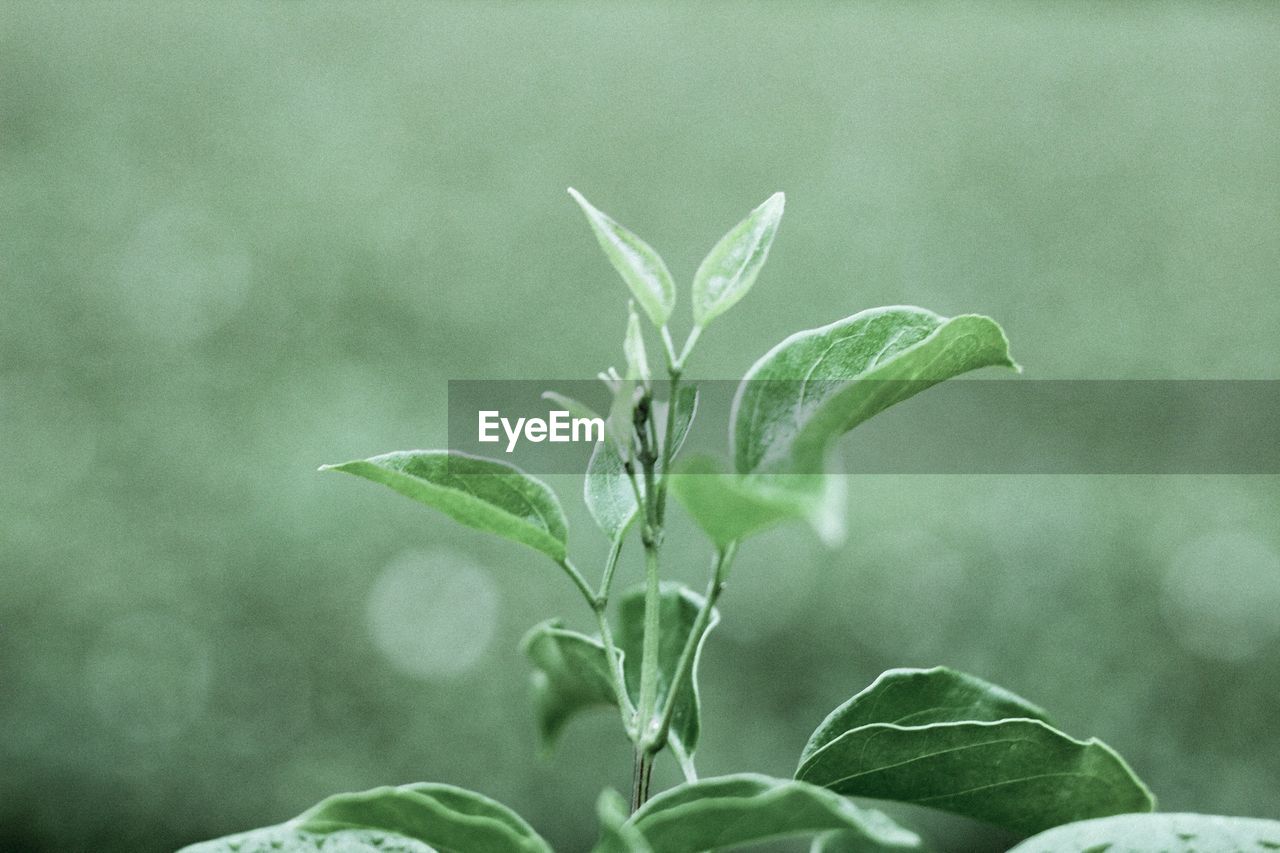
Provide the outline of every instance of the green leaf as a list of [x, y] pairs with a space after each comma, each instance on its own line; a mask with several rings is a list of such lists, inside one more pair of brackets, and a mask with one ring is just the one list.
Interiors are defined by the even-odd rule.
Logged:
[[917, 307], [888, 307], [865, 311], [824, 327], [795, 334], [780, 343], [753, 365], [740, 385], [732, 409], [732, 444], [737, 472], [823, 471], [826, 451], [838, 436], [884, 409], [946, 379], [980, 367], [1001, 365], [1017, 368], [1008, 353], [1008, 343], [1001, 328], [989, 318], [971, 314], [948, 319]]
[[579, 712], [597, 707], [616, 707], [607, 656], [600, 640], [563, 628], [557, 620], [549, 620], [533, 627], [521, 641], [521, 649], [534, 665], [532, 692], [540, 737], [545, 747], [552, 746], [569, 720]]
[[637, 301], [656, 327], [665, 325], [674, 307], [676, 295], [671, 275], [659, 254], [633, 233], [593, 206], [572, 187], [567, 190], [583, 210], [605, 254], [626, 283]]
[[1280, 851], [1280, 822], [1265, 819], [1173, 813], [1169, 814], [1129, 814], [1095, 819], [1059, 826], [1024, 841], [1008, 853], [1060, 853], [1064, 851], [1084, 851], [1088, 853], [1139, 853], [1143, 851], [1160, 851], [1164, 853], [1211, 853], [1215, 851]]
[[[625, 471], [624, 463], [613, 441], [605, 440], [597, 443], [588, 462], [584, 486], [584, 500], [593, 519], [603, 532], [613, 541], [624, 534], [637, 516], [638, 508], [634, 490]], [[696, 412], [698, 396], [696, 386], [686, 384], [677, 391], [677, 407], [674, 425], [675, 443], [673, 453], [678, 451], [686, 439]], [[665, 428], [665, 402], [655, 405], [655, 416]], [[643, 495], [643, 483], [638, 481], [637, 485]]]
[[1098, 740], [1079, 741], [1036, 719], [1008, 719], [991, 722], [952, 722], [913, 726], [879, 723], [861, 726], [836, 737], [805, 757], [795, 777], [843, 794], [914, 803], [982, 820], [1028, 834], [1067, 822], [1106, 815], [1151, 810], [1155, 804], [1149, 791], [1117, 754]]
[[650, 373], [644, 341], [638, 317], [632, 307], [629, 311], [629, 317], [624, 339], [624, 354], [627, 365], [626, 378], [646, 383], [650, 380]]
[[1026, 718], [1050, 722], [1041, 708], [998, 686], [972, 676], [943, 667], [929, 669], [891, 669], [880, 675], [871, 685], [835, 710], [818, 726], [802, 752], [801, 765], [811, 755], [845, 733], [865, 725], [888, 723], [904, 726], [919, 726], [943, 722], [989, 722], [1012, 718]]
[[[704, 597], [677, 583], [664, 581], [660, 586], [660, 633], [658, 657], [657, 707], [661, 708], [673, 687], [672, 682], [682, 650], [693, 628], [698, 613], [705, 601]], [[619, 625], [618, 646], [624, 652], [623, 667], [628, 694], [638, 707], [643, 653], [644, 611], [644, 586], [627, 590], [619, 599]], [[688, 676], [692, 684], [682, 684], [673, 710], [669, 736], [688, 757], [694, 754], [700, 734], [700, 700], [697, 682], [697, 674], [702, 645], [719, 620], [719, 612], [713, 609], [704, 635], [698, 645]]]
[[546, 391], [541, 394], [542, 398], [554, 403], [570, 413], [574, 418], [596, 419], [601, 417], [594, 410], [585, 404], [573, 398], [554, 391]]
[[422, 783], [332, 796], [287, 823], [184, 848], [186, 853], [266, 853], [276, 851], [315, 851], [321, 848], [348, 851], [402, 851], [406, 853], [470, 853], [479, 849], [496, 853], [551, 853], [551, 847], [524, 821], [507, 807], [479, 794], [449, 785]]
[[560, 562], [566, 555], [567, 524], [557, 497], [546, 484], [509, 464], [451, 451], [421, 450], [397, 452], [339, 464], [322, 466], [320, 470], [344, 471], [385, 485], [406, 496], [443, 512], [463, 524], [502, 536], [538, 550]]
[[[683, 446], [687, 438], [696, 414], [699, 397], [698, 387], [693, 384], [680, 385], [676, 392], [676, 408], [673, 426], [674, 439], [671, 454], [673, 460]], [[661, 432], [666, 430], [666, 411], [670, 401], [659, 401], [654, 404], [654, 419]], [[664, 442], [666, 441], [665, 432], [662, 432]]]
[[746, 475], [727, 473], [711, 458], [700, 456], [689, 459], [672, 474], [670, 490], [702, 530], [718, 545], [722, 547], [786, 520], [807, 519], [827, 542], [837, 541], [843, 534], [844, 483], [842, 478], [822, 474]]
[[838, 829], [862, 835], [865, 851], [918, 849], [920, 839], [879, 812], [861, 807], [842, 797], [812, 785], [755, 774], [740, 774], [691, 782], [659, 794], [643, 806], [629, 821], [644, 834], [652, 848], [667, 853], [692, 853]]
[[616, 791], [606, 788], [597, 800], [597, 812], [601, 825], [601, 838], [592, 853], [654, 853], [652, 848], [639, 830], [634, 825], [627, 823], [628, 813], [627, 805]]
[[737, 303], [752, 287], [766, 259], [784, 210], [785, 196], [779, 191], [756, 208], [722, 238], [701, 263], [694, 277], [692, 288], [692, 300], [695, 325], [703, 327]]

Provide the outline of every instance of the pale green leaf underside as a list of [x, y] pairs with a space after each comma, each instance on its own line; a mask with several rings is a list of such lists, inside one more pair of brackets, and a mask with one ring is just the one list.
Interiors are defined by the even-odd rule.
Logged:
[[745, 377], [734, 400], [731, 429], [735, 466], [738, 473], [800, 471], [822, 471], [826, 450], [841, 434], [886, 408], [948, 378], [985, 366], [1016, 366], [1009, 355], [1005, 334], [993, 320], [979, 315], [964, 315], [949, 319], [920, 308], [902, 306], [871, 309], [832, 324], [790, 336], [757, 361]]
[[780, 191], [769, 198], [726, 234], [703, 260], [695, 274], [692, 287], [692, 301], [695, 325], [704, 326], [740, 301], [753, 285], [766, 259], [783, 213], [785, 197]]
[[846, 795], [908, 802], [968, 816], [1029, 834], [1066, 822], [1120, 813], [1150, 811], [1155, 803], [1149, 791], [1115, 752], [1098, 740], [1077, 741], [1037, 719], [1009, 719], [1000, 721], [937, 723], [915, 727], [886, 724], [865, 725], [840, 735], [806, 757], [795, 777]]
[[1090, 820], [1059, 826], [1024, 841], [1012, 849], [1009, 853], [1061, 853], [1065, 851], [1086, 851], [1090, 853], [1148, 853], [1155, 850], [1164, 853], [1216, 853], [1220, 851], [1263, 853], [1280, 849], [1280, 822], [1265, 819], [1173, 813], [1169, 814], [1128, 814]]
[[601, 826], [601, 837], [592, 853], [654, 853], [652, 848], [639, 830], [628, 822], [628, 806], [614, 789], [605, 789], [597, 800], [597, 813]]
[[718, 545], [722, 547], [786, 520], [807, 519], [828, 540], [837, 539], [842, 531], [843, 509], [843, 484], [839, 478], [820, 474], [803, 474], [763, 476], [725, 473], [714, 460], [701, 456], [691, 458], [672, 475], [670, 486], [671, 492], [705, 533]]
[[928, 669], [893, 668], [883, 673], [869, 686], [832, 712], [816, 729], [802, 752], [801, 765], [812, 754], [845, 733], [865, 725], [888, 723], [903, 726], [917, 726], [945, 722], [988, 722], [1012, 718], [1036, 719], [1049, 722], [1042, 709], [1005, 689], [970, 675], [943, 667]]
[[919, 838], [879, 812], [859, 806], [827, 790], [803, 783], [755, 774], [739, 774], [687, 783], [658, 795], [641, 808], [629, 821], [643, 833], [653, 849], [667, 853], [689, 853], [722, 849], [791, 836], [810, 835], [839, 829], [862, 835], [866, 851], [918, 849]]
[[[658, 659], [657, 707], [662, 707], [673, 687], [672, 680], [682, 651], [705, 599], [688, 588], [673, 582], [663, 582], [660, 586], [660, 631]], [[618, 644], [624, 654], [623, 667], [628, 693], [638, 707], [643, 653], [644, 607], [644, 587], [636, 587], [622, 594], [619, 600], [619, 621]], [[710, 632], [719, 622], [718, 610], [713, 609], [705, 632], [696, 650], [688, 677], [693, 682], [682, 686], [673, 708], [670, 735], [690, 757], [696, 749], [700, 732], [700, 699], [697, 681], [697, 672], [703, 644]]]
[[[584, 499], [590, 515], [603, 532], [613, 541], [624, 534], [638, 513], [638, 506], [633, 488], [626, 474], [623, 461], [614, 442], [606, 440], [596, 443], [588, 463], [584, 486]], [[698, 396], [696, 385], [685, 385], [678, 389], [675, 421], [673, 458], [686, 439], [696, 412]], [[660, 403], [655, 405], [654, 416], [657, 422], [666, 427], [666, 403]], [[643, 495], [642, 483], [638, 484]]]
[[509, 464], [450, 451], [434, 450], [417, 450], [390, 453], [366, 459], [324, 466], [320, 469], [347, 472], [387, 486], [404, 495], [444, 513], [463, 524], [502, 536], [541, 551], [557, 561], [566, 555], [567, 524], [560, 503], [552, 490], [544, 483]]
[[666, 323], [675, 305], [676, 293], [671, 275], [662, 259], [655, 250], [633, 233], [593, 206], [577, 191], [570, 187], [569, 193], [583, 210], [606, 256], [628, 286], [636, 300], [655, 326], [660, 327]]
[[556, 620], [538, 624], [527, 633], [521, 643], [521, 649], [536, 667], [532, 676], [532, 694], [540, 738], [545, 747], [552, 746], [565, 726], [575, 714], [591, 708], [616, 706], [608, 662], [602, 643], [595, 638], [562, 628]]
[[386, 787], [330, 797], [287, 823], [188, 847], [185, 853], [254, 853], [270, 851], [382, 851], [461, 853], [483, 850], [495, 853], [551, 853], [551, 848], [527, 823], [506, 807], [482, 795], [448, 785], [423, 783], [394, 787]]

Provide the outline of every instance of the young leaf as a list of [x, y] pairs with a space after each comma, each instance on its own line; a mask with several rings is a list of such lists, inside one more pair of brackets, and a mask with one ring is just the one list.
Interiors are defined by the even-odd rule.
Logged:
[[605, 254], [626, 283], [637, 301], [656, 327], [665, 325], [674, 307], [676, 295], [671, 275], [659, 254], [633, 233], [593, 206], [572, 187], [568, 191], [583, 210]]
[[[661, 631], [658, 659], [657, 707], [662, 707], [673, 687], [672, 682], [681, 653], [705, 600], [702, 596], [677, 583], [665, 582], [660, 585], [660, 619]], [[638, 587], [627, 591], [619, 599], [619, 629], [618, 644], [624, 655], [623, 666], [627, 690], [638, 707], [644, 628], [644, 587]], [[697, 681], [698, 663], [706, 637], [719, 621], [718, 611], [713, 609], [704, 635], [698, 645], [687, 677], [691, 683], [682, 685], [673, 710], [669, 736], [687, 756], [692, 756], [696, 748], [700, 732], [700, 700]]]
[[567, 523], [557, 497], [546, 484], [509, 464], [451, 451], [421, 450], [397, 452], [339, 464], [322, 466], [320, 470], [344, 471], [385, 485], [406, 496], [443, 512], [463, 524], [502, 536], [538, 550], [558, 561], [566, 556]]
[[[699, 397], [698, 388], [693, 384], [687, 384], [679, 387], [676, 393], [676, 408], [673, 429], [674, 436], [671, 456], [673, 460], [684, 444], [696, 414]], [[654, 418], [660, 430], [665, 431], [666, 425], [668, 400], [654, 403]], [[663, 434], [663, 442], [667, 441], [664, 431]]]
[[554, 391], [546, 391], [541, 394], [542, 398], [558, 405], [576, 418], [594, 419], [601, 418], [595, 411], [585, 404], [575, 399]]
[[524, 821], [507, 807], [479, 794], [449, 785], [421, 783], [332, 796], [285, 824], [186, 847], [184, 853], [290, 853], [322, 849], [416, 853], [468, 853], [479, 849], [496, 853], [551, 853], [551, 847]]
[[627, 806], [620, 795], [612, 789], [605, 789], [597, 800], [597, 814], [601, 824], [601, 838], [592, 853], [655, 853], [644, 837], [635, 826], [627, 822], [628, 816]]
[[784, 210], [785, 196], [779, 191], [754, 210], [722, 238], [701, 263], [694, 277], [692, 288], [692, 301], [695, 324], [701, 328], [737, 303], [752, 287], [766, 259]]
[[805, 757], [795, 777], [846, 795], [915, 803], [982, 820], [1028, 834], [1074, 820], [1153, 809], [1154, 801], [1148, 789], [1113, 750], [1095, 739], [1077, 741], [1037, 719], [1008, 719], [992, 722], [948, 722], [909, 727], [886, 723], [866, 724], [840, 735]]
[[632, 816], [629, 822], [641, 831], [653, 849], [669, 853], [695, 853], [799, 835], [809, 835], [832, 830], [843, 830], [862, 839], [864, 852], [919, 849], [920, 839], [879, 812], [861, 807], [829, 791], [800, 782], [776, 779], [756, 774], [737, 774], [684, 784], [657, 795]]
[[533, 627], [521, 641], [520, 648], [536, 667], [532, 677], [532, 689], [539, 734], [545, 748], [551, 747], [568, 721], [579, 712], [598, 707], [616, 707], [608, 661], [603, 645], [598, 639], [565, 629], [554, 619]]
[[832, 324], [790, 336], [762, 357], [748, 372], [735, 395], [731, 417], [734, 461], [739, 474], [761, 471], [822, 471], [826, 450], [841, 434], [886, 408], [944, 380], [984, 366], [1016, 366], [1008, 354], [1008, 342], [1001, 328], [988, 317], [965, 315], [948, 319], [918, 307], [892, 307], [867, 310]]
[[832, 712], [813, 733], [802, 753], [801, 764], [811, 755], [845, 733], [865, 725], [888, 723], [904, 726], [918, 726], [942, 722], [989, 722], [1012, 718], [1026, 718], [1050, 722], [1041, 708], [998, 686], [969, 675], [943, 667], [929, 669], [892, 669], [883, 673], [868, 687]]
[[629, 311], [628, 322], [624, 339], [624, 354], [627, 365], [627, 378], [645, 383], [650, 381], [650, 372], [643, 337], [638, 317], [632, 307]]
[[1061, 851], [1091, 851], [1117, 853], [1124, 851], [1160, 851], [1164, 853], [1207, 853], [1211, 851], [1264, 851], [1280, 849], [1280, 822], [1265, 819], [1174, 813], [1170, 814], [1129, 814], [1088, 820], [1056, 827], [1026, 840], [1014, 847], [1008, 853], [1057, 853]]
[[826, 541], [837, 541], [843, 533], [843, 479], [835, 476], [816, 474], [797, 474], [765, 476], [724, 473], [717, 463], [707, 457], [693, 457], [673, 473], [670, 486], [671, 492], [705, 533], [721, 547], [786, 520], [807, 519]]

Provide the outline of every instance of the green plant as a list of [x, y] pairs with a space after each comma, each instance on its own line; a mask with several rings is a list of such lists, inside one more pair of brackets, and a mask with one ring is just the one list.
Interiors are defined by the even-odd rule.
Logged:
[[[989, 366], [1015, 368], [1003, 330], [979, 314], [948, 318], [914, 307], [877, 308], [793, 335], [759, 358], [740, 384], [731, 416], [729, 463], [701, 456], [676, 461], [697, 409], [698, 389], [683, 379], [686, 364], [706, 326], [746, 296], [762, 269], [783, 213], [783, 194], [773, 195], [725, 235], [701, 263], [692, 282], [693, 327], [681, 348], [668, 329], [677, 291], [663, 260], [650, 246], [570, 190], [634, 298], [624, 337], [625, 372], [602, 372], [613, 402], [588, 464], [583, 494], [590, 514], [612, 544], [598, 583], [592, 585], [569, 557], [567, 524], [558, 498], [547, 485], [506, 463], [444, 450], [400, 452], [329, 466], [390, 487], [465, 524], [508, 538], [543, 554], [567, 575], [593, 616], [599, 633], [591, 637], [551, 620], [531, 628], [521, 645], [534, 666], [534, 696], [540, 733], [551, 744], [571, 718], [590, 707], [612, 706], [634, 750], [631, 802], [608, 790], [598, 799], [599, 853], [674, 853], [726, 848], [792, 835], [813, 835], [815, 852], [922, 849], [916, 833], [849, 798], [862, 797], [923, 805], [984, 821], [1030, 837], [1017, 851], [1133, 849], [1275, 849], [1280, 847], [1280, 822], [1153, 813], [1153, 795], [1114, 751], [1097, 739], [1079, 740], [1056, 728], [1039, 707], [997, 686], [947, 668], [890, 670], [830, 714], [805, 745], [793, 780], [747, 773], [700, 780], [694, 762], [701, 724], [697, 679], [699, 653], [719, 617], [717, 606], [740, 542], [764, 528], [791, 518], [806, 521], [827, 541], [841, 538], [845, 492], [830, 451], [839, 436], [888, 407], [958, 374]], [[482, 795], [447, 785], [423, 783], [334, 796], [284, 824], [194, 846], [191, 851], [342, 850], [550, 851], [548, 844], [518, 815]], [[662, 552], [669, 496], [681, 503], [713, 545], [707, 589], [700, 593], [662, 579]], [[637, 534], [645, 554], [644, 586], [614, 596], [613, 581], [623, 542]], [[650, 797], [652, 764], [665, 749], [678, 763], [686, 782]], [[636, 304], [656, 329], [668, 381], [655, 381]], [[554, 401], [579, 415], [595, 415], [578, 401], [548, 391]]]

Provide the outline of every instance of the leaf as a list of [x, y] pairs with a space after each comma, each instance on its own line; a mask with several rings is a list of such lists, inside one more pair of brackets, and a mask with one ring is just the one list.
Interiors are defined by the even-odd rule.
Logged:
[[989, 318], [970, 314], [949, 319], [917, 307], [888, 307], [864, 311], [830, 325], [794, 334], [773, 348], [748, 371], [735, 396], [731, 417], [732, 443], [736, 470], [740, 473], [763, 472], [822, 472], [827, 449], [840, 435], [884, 409], [946, 379], [980, 367], [1000, 365], [1017, 368], [1008, 353], [1008, 343], [1001, 328]]
[[785, 196], [779, 191], [752, 211], [745, 219], [725, 234], [701, 263], [694, 277], [692, 288], [692, 300], [695, 325], [703, 327], [737, 303], [752, 287], [766, 259], [784, 210]]
[[[660, 586], [660, 634], [658, 660], [657, 706], [661, 708], [672, 689], [672, 682], [682, 650], [693, 628], [697, 615], [705, 601], [704, 597], [677, 583], [663, 582]], [[644, 610], [644, 586], [629, 589], [619, 597], [619, 626], [618, 645], [624, 654], [623, 667], [628, 693], [638, 708], [643, 652]], [[697, 672], [703, 642], [719, 621], [719, 612], [713, 608], [706, 630], [696, 649], [688, 676], [692, 685], [682, 685], [673, 710], [669, 737], [677, 742], [686, 755], [692, 756], [696, 748], [700, 732], [700, 700], [697, 683]]]
[[549, 620], [533, 627], [521, 641], [520, 648], [536, 667], [532, 677], [534, 704], [540, 738], [546, 747], [552, 746], [569, 720], [579, 712], [598, 707], [616, 707], [607, 657], [601, 640], [562, 628], [558, 620]]
[[914, 803], [982, 820], [1028, 834], [1074, 820], [1153, 809], [1154, 801], [1149, 791], [1117, 754], [1098, 740], [1077, 741], [1038, 719], [1008, 719], [991, 722], [948, 722], [912, 727], [886, 723], [866, 724], [840, 735], [805, 757], [795, 777], [843, 794]]
[[[691, 384], [686, 384], [678, 387], [676, 394], [676, 411], [673, 425], [674, 441], [671, 453], [673, 460], [683, 446], [687, 438], [696, 414], [699, 398], [698, 386]], [[666, 411], [669, 401], [659, 401], [654, 404], [654, 417], [660, 431], [666, 431]], [[661, 432], [665, 441], [665, 432]]]
[[998, 686], [972, 676], [943, 667], [929, 669], [892, 669], [883, 673], [868, 687], [832, 712], [815, 731], [802, 752], [801, 765], [812, 754], [845, 733], [865, 725], [888, 723], [904, 726], [921, 726], [938, 722], [994, 721], [1012, 718], [1027, 718], [1050, 722], [1041, 708]]
[[865, 851], [918, 849], [919, 838], [877, 811], [860, 807], [830, 791], [800, 782], [776, 779], [756, 774], [737, 774], [684, 784], [657, 795], [632, 816], [630, 823], [641, 831], [653, 849], [669, 853], [690, 853], [838, 829], [862, 835]]
[[568, 192], [583, 210], [605, 254], [626, 283], [637, 301], [656, 327], [665, 325], [674, 307], [676, 295], [671, 275], [659, 254], [633, 233], [593, 206], [575, 189], [569, 188]]
[[718, 546], [722, 547], [786, 520], [807, 519], [827, 542], [838, 540], [843, 533], [844, 480], [830, 475], [808, 474], [775, 475], [767, 477], [727, 473], [712, 459], [702, 456], [691, 458], [672, 475], [670, 490], [698, 525]]
[[[625, 471], [624, 463], [612, 441], [598, 441], [588, 462], [584, 488], [584, 500], [593, 519], [603, 532], [613, 541], [624, 534], [639, 512], [633, 488]], [[685, 385], [678, 390], [676, 417], [674, 425], [675, 443], [673, 453], [679, 450], [687, 437], [696, 411], [698, 397], [696, 385]], [[665, 425], [665, 404], [657, 404], [654, 409], [659, 424]], [[643, 495], [643, 482], [637, 482], [638, 487]]]
[[266, 853], [270, 851], [314, 851], [321, 849], [352, 851], [402, 851], [406, 853], [470, 853], [479, 849], [496, 853], [551, 853], [551, 848], [526, 822], [506, 807], [482, 795], [449, 785], [422, 783], [332, 796], [287, 823], [184, 848], [186, 853]]
[[385, 485], [421, 503], [439, 510], [461, 523], [525, 544], [559, 561], [566, 556], [567, 523], [557, 497], [545, 483], [506, 463], [451, 451], [420, 450], [397, 452], [339, 464], [321, 466], [320, 471], [334, 470], [347, 472]]
[[595, 411], [585, 404], [573, 398], [554, 391], [546, 391], [541, 394], [542, 398], [558, 405], [563, 409], [567, 411], [575, 418], [596, 419], [601, 418]]
[[1163, 853], [1209, 853], [1213, 851], [1257, 851], [1280, 850], [1280, 822], [1265, 819], [1174, 813], [1170, 814], [1129, 814], [1095, 819], [1059, 826], [1024, 841], [1008, 853], [1059, 853], [1063, 851], [1085, 851], [1089, 853], [1134, 853], [1159, 850]]
[[606, 788], [597, 800], [597, 812], [601, 825], [601, 838], [592, 853], [653, 853], [653, 850], [641, 832], [633, 825], [628, 823], [627, 805], [616, 791]]
[[626, 377], [631, 380], [635, 380], [646, 383], [650, 381], [650, 374], [643, 336], [638, 317], [631, 307], [624, 339], [624, 354], [627, 365]]

